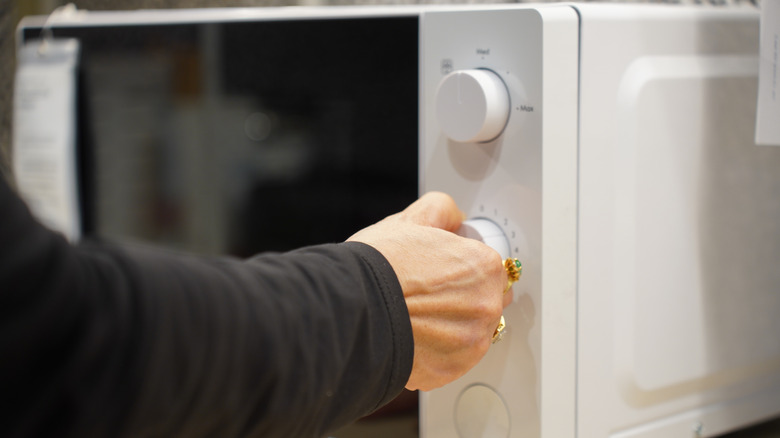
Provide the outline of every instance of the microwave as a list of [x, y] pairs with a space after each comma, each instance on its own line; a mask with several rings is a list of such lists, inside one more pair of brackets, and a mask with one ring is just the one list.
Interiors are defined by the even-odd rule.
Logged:
[[43, 156], [16, 141], [15, 170], [19, 188], [39, 216], [75, 239], [87, 236], [142, 240], [192, 251], [239, 255], [344, 239], [357, 229], [404, 207], [420, 193], [436, 189], [451, 194], [469, 218], [461, 231], [522, 262], [524, 276], [512, 287], [513, 302], [505, 311], [508, 330], [473, 370], [444, 388], [420, 394], [420, 436], [427, 438], [654, 438], [715, 436], [780, 415], [780, 186], [780, 149], [756, 146], [754, 139], [757, 89], [759, 18], [755, 8], [621, 4], [518, 4], [506, 5], [212, 9], [167, 11], [77, 12], [54, 19], [26, 18], [19, 26], [20, 50], [38, 39], [45, 24], [52, 38], [78, 40], [79, 56], [73, 67], [73, 148]]

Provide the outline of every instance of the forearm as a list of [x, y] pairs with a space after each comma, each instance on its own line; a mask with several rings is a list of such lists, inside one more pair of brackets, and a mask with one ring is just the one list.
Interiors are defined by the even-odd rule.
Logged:
[[[160, 330], [167, 338], [149, 340], [160, 351], [149, 354], [148, 374], [155, 377], [144, 382], [137, 424], [146, 424], [145, 418], [176, 403], [182, 393], [192, 404], [175, 412], [175, 417], [189, 417], [174, 422], [202, 431], [213, 425], [200, 423], [208, 417], [221, 432], [220, 437], [232, 434], [258, 436], [314, 436], [362, 416], [389, 400], [403, 388], [411, 368], [412, 343], [411, 330], [400, 290], [394, 277], [387, 278], [388, 269], [376, 265], [381, 259], [374, 250], [364, 245], [349, 244], [315, 247], [283, 255], [268, 255], [243, 263], [222, 261], [213, 277], [230, 284], [227, 290], [216, 284], [206, 287], [209, 292], [202, 294], [182, 289], [168, 294], [186, 308], [157, 304], [147, 306], [154, 309], [166, 309], [166, 314], [153, 318], [173, 328], [192, 327], [193, 333], [176, 330]], [[165, 346], [194, 344], [186, 362], [170, 368], [166, 361]], [[170, 382], [168, 374], [156, 370], [186, 371], [177, 382]], [[197, 288], [196, 282], [182, 277], [178, 283]], [[201, 271], [188, 268], [180, 272]], [[170, 275], [168, 269], [158, 275]]]
[[201, 436], [313, 436], [361, 416], [387, 401], [404, 386], [410, 372], [413, 352], [411, 330], [401, 291], [391, 269], [377, 252], [363, 244], [344, 244], [311, 248], [284, 255], [270, 255], [247, 261], [188, 257], [144, 249], [97, 246], [72, 247], [49, 231], [30, 224], [14, 207], [0, 238], [1, 323], [0, 338], [0, 396], [14, 407], [0, 414], [9, 435], [40, 436]]

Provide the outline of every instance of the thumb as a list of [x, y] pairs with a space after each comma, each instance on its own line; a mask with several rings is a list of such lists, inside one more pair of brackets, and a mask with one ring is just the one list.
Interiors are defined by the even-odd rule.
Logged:
[[454, 200], [447, 194], [440, 192], [430, 192], [425, 194], [404, 210], [401, 214], [404, 219], [420, 225], [443, 229], [444, 230], [453, 232], [457, 230], [465, 218], [464, 213], [459, 210]]

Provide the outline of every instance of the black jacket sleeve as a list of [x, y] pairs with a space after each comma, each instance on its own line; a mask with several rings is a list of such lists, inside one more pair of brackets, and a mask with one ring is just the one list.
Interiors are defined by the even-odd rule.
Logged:
[[410, 321], [398, 281], [386, 260], [374, 248], [358, 243], [317, 246], [283, 254], [267, 254], [245, 261], [167, 253], [154, 249], [91, 244], [70, 245], [59, 235], [39, 225], [3, 180], [0, 184], [0, 400], [6, 408], [0, 411], [0, 428], [3, 436], [220, 437], [316, 437], [368, 413], [392, 399], [404, 386], [411, 371], [413, 344]]

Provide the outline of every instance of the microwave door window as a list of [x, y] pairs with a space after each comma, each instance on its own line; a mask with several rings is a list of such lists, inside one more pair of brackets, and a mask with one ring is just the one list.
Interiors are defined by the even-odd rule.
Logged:
[[291, 249], [312, 244], [343, 241], [353, 232], [405, 207], [416, 198], [418, 187], [418, 17], [392, 17], [388, 18], [126, 26], [55, 29], [55, 35], [79, 37], [83, 46], [80, 97], [80, 154], [86, 233], [122, 240], [139, 240], [202, 253], [221, 253], [246, 256], [262, 251]]

